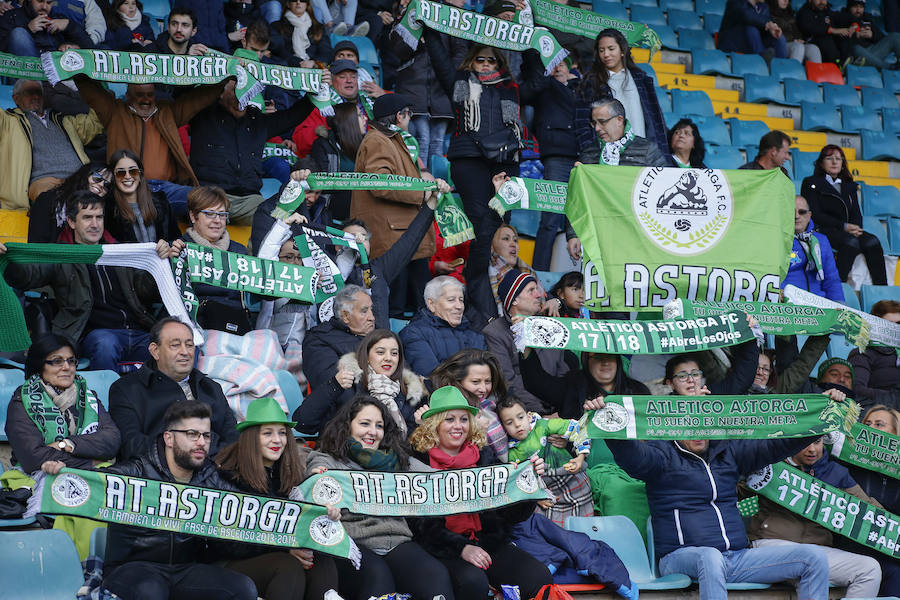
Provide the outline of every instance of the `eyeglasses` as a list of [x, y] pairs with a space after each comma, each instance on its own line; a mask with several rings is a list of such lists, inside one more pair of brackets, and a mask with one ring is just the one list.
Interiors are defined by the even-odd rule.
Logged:
[[799, 209], [796, 211], [798, 215], [803, 216], [804, 216], [810, 213], [812, 211], [805, 209]]
[[189, 441], [196, 442], [202, 436], [204, 440], [209, 441], [211, 438], [211, 432], [202, 432], [195, 430], [191, 429], [185, 430], [180, 430], [170, 429], [169, 431], [173, 432], [182, 433], [187, 437]]
[[79, 359], [75, 357], [64, 358], [60, 357], [56, 357], [56, 358], [45, 360], [45, 364], [55, 367], [60, 367], [65, 364], [74, 368], [78, 366]]
[[141, 174], [141, 170], [137, 167], [131, 167], [126, 169], [124, 168], [117, 168], [115, 171], [115, 175], [118, 180], [124, 179], [127, 175], [136, 180]]
[[99, 184], [108, 185], [109, 181], [102, 171], [95, 171], [90, 174], [91, 182]]
[[698, 380], [702, 377], [703, 373], [700, 369], [688, 372], [686, 371], [681, 371], [673, 375], [673, 379], [679, 382], [684, 382], [689, 379]]
[[300, 254], [296, 253], [280, 255], [278, 257], [279, 261], [288, 262], [301, 261], [302, 257]]
[[474, 59], [476, 63], [482, 64], [486, 63], [491, 64], [497, 64], [497, 58], [495, 57], [478, 56]]
[[769, 373], [771, 372], [771, 368], [766, 366], [758, 366], [757, 368], [757, 372], [764, 373]]
[[208, 218], [208, 219], [213, 220], [219, 218], [227, 221], [230, 215], [231, 214], [227, 211], [202, 210], [199, 212]]
[[399, 114], [403, 115], [408, 116], [412, 114], [412, 112], [411, 108], [404, 108], [403, 110], [399, 111]]
[[615, 115], [606, 119], [592, 119], [591, 122], [591, 126], [595, 126], [599, 124], [604, 125], [611, 120], [616, 118], [619, 115]]

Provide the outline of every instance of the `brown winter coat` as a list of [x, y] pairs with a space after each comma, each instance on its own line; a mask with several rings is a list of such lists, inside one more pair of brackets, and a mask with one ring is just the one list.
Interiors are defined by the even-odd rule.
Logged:
[[[388, 190], [356, 190], [352, 192], [351, 216], [363, 220], [371, 234], [371, 246], [370, 259], [382, 255], [398, 240], [416, 216], [428, 192]], [[357, 154], [355, 170], [361, 172], [401, 175], [420, 178], [419, 169], [413, 162], [399, 132], [391, 132], [379, 127], [370, 130], [364, 137]], [[429, 258], [435, 251], [435, 240], [433, 230], [429, 230], [412, 259]]]
[[[178, 132], [178, 128], [188, 123], [193, 116], [210, 104], [218, 99], [224, 87], [224, 82], [216, 85], [199, 86], [178, 96], [176, 101], [157, 101], [158, 110], [150, 119], [158, 129], [162, 138], [171, 151], [176, 170], [175, 183], [197, 186], [198, 181], [190, 165]], [[124, 100], [116, 98], [99, 84], [85, 76], [76, 76], [75, 80], [82, 98], [97, 114], [107, 132], [107, 160], [117, 150], [127, 148], [140, 156], [141, 152], [144, 122], [142, 118], [132, 111]]]

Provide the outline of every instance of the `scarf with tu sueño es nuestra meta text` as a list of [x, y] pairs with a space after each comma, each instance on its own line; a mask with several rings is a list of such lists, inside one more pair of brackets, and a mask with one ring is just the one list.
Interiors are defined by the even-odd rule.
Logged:
[[326, 507], [283, 499], [267, 497], [108, 473], [65, 468], [57, 476], [49, 475], [44, 483], [40, 513], [75, 516], [111, 523], [230, 541], [236, 541], [288, 548], [307, 548], [350, 560], [358, 569], [361, 561], [361, 551], [347, 534], [340, 522], [329, 520]]
[[757, 494], [764, 497], [778, 505], [823, 527], [867, 547], [892, 557], [900, 557], [900, 516], [872, 505], [840, 489], [827, 484], [783, 462], [779, 461], [747, 476], [747, 486]]
[[853, 425], [848, 436], [838, 432], [833, 432], [825, 436], [825, 444], [831, 446], [831, 454], [843, 462], [876, 472], [900, 480], [900, 437], [858, 423]]
[[859, 416], [859, 407], [853, 400], [838, 402], [821, 393], [792, 395], [701, 396], [606, 396], [604, 408], [586, 413], [579, 424], [589, 439], [683, 440], [688, 439], [764, 439], [814, 436], [835, 431], [848, 433]]

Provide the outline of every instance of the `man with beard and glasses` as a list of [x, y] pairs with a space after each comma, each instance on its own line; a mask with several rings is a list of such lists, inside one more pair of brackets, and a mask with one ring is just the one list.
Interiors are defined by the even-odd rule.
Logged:
[[[207, 540], [202, 537], [111, 523], [108, 527], [103, 588], [123, 598], [134, 600], [158, 600], [162, 598], [191, 598], [195, 600], [255, 600], [257, 596], [255, 585], [248, 576], [217, 566], [203, 563], [208, 551]], [[103, 469], [107, 473], [237, 492], [234, 487], [220, 478], [215, 463], [209, 458], [211, 409], [207, 404], [200, 402], [180, 402], [171, 405], [164, 415], [164, 430], [146, 452], [132, 460]], [[63, 467], [63, 463], [48, 460], [42, 467], [45, 472], [56, 474]]]

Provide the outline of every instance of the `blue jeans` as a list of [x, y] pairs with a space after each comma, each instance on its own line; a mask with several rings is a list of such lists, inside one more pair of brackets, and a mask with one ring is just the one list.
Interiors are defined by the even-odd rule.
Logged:
[[[553, 246], [556, 236], [564, 227], [565, 215], [547, 212], [542, 212], [536, 236], [532, 263], [532, 267], [537, 270], [546, 271], [550, 270]], [[548, 157], [542, 160], [544, 167], [544, 179], [556, 181], [568, 182], [570, 173], [574, 165], [574, 158], [558, 157]]]
[[148, 180], [148, 185], [153, 192], [161, 192], [165, 195], [173, 213], [177, 217], [183, 217], [187, 215], [187, 195], [193, 188], [190, 186], [179, 185], [165, 180]]
[[108, 370], [117, 371], [119, 361], [137, 361], [146, 362], [150, 357], [148, 349], [149, 339], [149, 333], [144, 331], [129, 329], [95, 329], [86, 335], [81, 344], [81, 350], [84, 357], [90, 359], [90, 370]]
[[662, 557], [659, 563], [660, 574], [682, 573], [698, 580], [701, 600], [720, 600], [727, 597], [726, 583], [752, 582], [759, 583], [772, 583], [797, 579], [796, 587], [798, 600], [827, 599], [829, 574], [828, 561], [823, 551], [811, 545], [753, 548], [723, 552], [711, 547], [682, 547]]
[[745, 29], [746, 40], [753, 53], [762, 55], [767, 47], [774, 48], [776, 58], [786, 58], [787, 54], [787, 42], [783, 35], [776, 39], [766, 32], [765, 35], [761, 34], [760, 30], [753, 26], [747, 26]]
[[263, 175], [268, 178], [274, 178], [279, 180], [283, 184], [287, 183], [290, 178], [291, 167], [285, 159], [278, 157], [271, 157], [264, 160], [262, 164]]
[[858, 44], [853, 45], [853, 55], [865, 58], [867, 64], [874, 66], [879, 69], [883, 69], [888, 66], [886, 59], [893, 53], [897, 61], [900, 61], [900, 33], [888, 33], [878, 42], [868, 47], [863, 47]]
[[[355, 24], [358, 0], [347, 0], [345, 5], [339, 0], [334, 0], [333, 5], [336, 4], [335, 16], [333, 16], [327, 0], [312, 0], [314, 15], [319, 22], [323, 24], [333, 23], [339, 14], [338, 22], [344, 22], [348, 28], [352, 28]], [[334, 25], [338, 24], [335, 21]]]
[[266, 0], [260, 6], [260, 13], [267, 23], [273, 23], [280, 20], [282, 13], [282, 8], [280, 0]]
[[8, 39], [7, 53], [21, 56], [32, 56], [37, 57], [39, 54], [33, 38], [27, 28], [16, 27], [12, 30]]
[[444, 138], [447, 128], [448, 120], [437, 118], [432, 118], [422, 115], [412, 117], [409, 126], [409, 133], [413, 135], [417, 140], [419, 144], [420, 156], [427, 168], [430, 156], [437, 155], [443, 155], [443, 148]]

